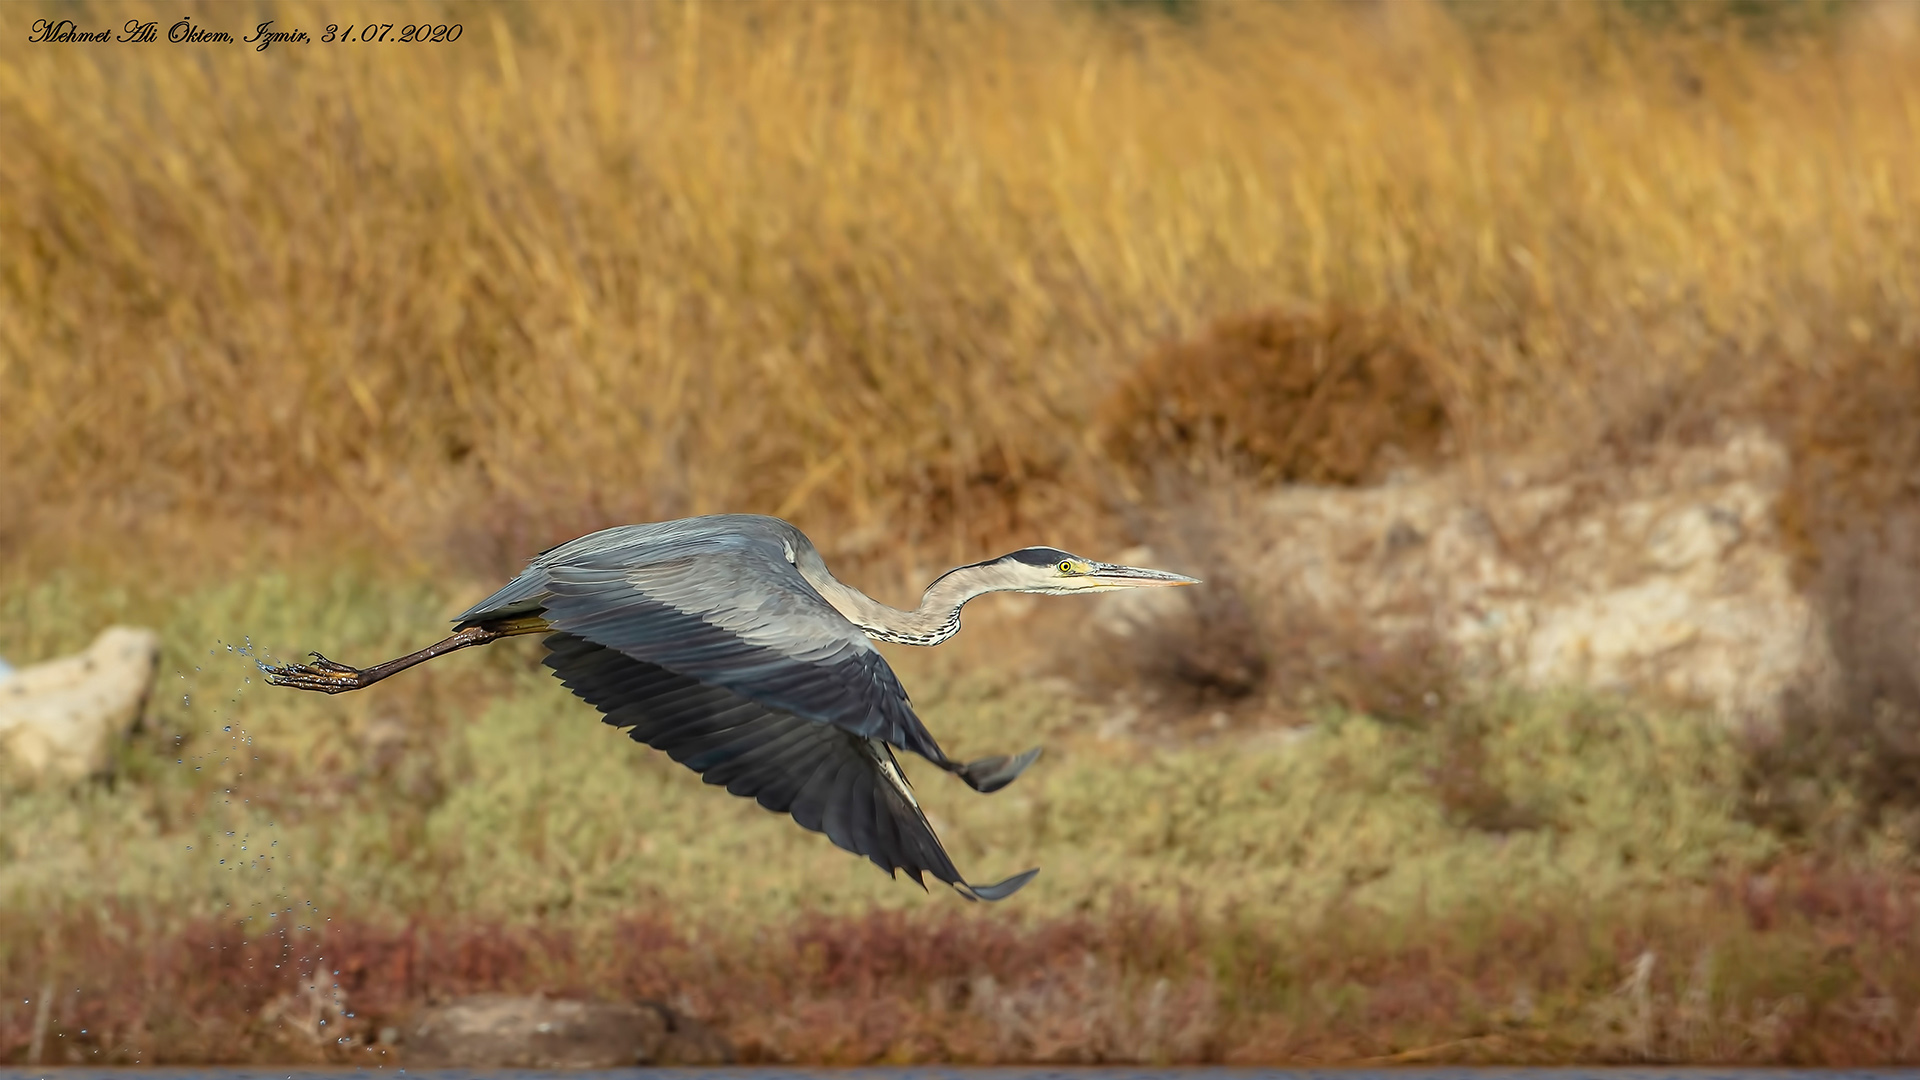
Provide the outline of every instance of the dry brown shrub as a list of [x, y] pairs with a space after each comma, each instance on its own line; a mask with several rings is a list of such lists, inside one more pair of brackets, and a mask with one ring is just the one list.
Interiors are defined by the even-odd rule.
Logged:
[[1848, 350], [1822, 369], [1795, 372], [1778, 382], [1768, 403], [1791, 448], [1795, 467], [1782, 507], [1783, 528], [1797, 546], [1803, 580], [1809, 584], [1845, 558], [1831, 547], [1836, 537], [1872, 534], [1890, 542], [1889, 529], [1904, 512], [1920, 505], [1920, 345], [1882, 350]]
[[[1846, 349], [1824, 370], [1797, 372], [1776, 386], [1768, 405], [1793, 454], [1794, 469], [1781, 504], [1782, 530], [1795, 546], [1801, 582], [1821, 608], [1840, 676], [1833, 696], [1796, 701], [1782, 728], [1756, 755], [1753, 798], [1761, 817], [1793, 830], [1850, 831], [1901, 815], [1914, 844], [1920, 840], [1920, 709], [1920, 347], [1886, 349]], [[1857, 802], [1833, 798], [1843, 786]]]
[[1301, 637], [1314, 634], [1313, 668], [1298, 663], [1293, 684], [1309, 702], [1327, 700], [1347, 710], [1396, 723], [1423, 725], [1434, 722], [1447, 708], [1464, 697], [1454, 656], [1430, 635], [1416, 634], [1388, 641], [1355, 625], [1337, 623], [1330, 617], [1323, 617], [1315, 627], [1302, 626], [1297, 632]]
[[1250, 496], [1249, 485], [1227, 474], [1218, 460], [1205, 464], [1206, 477], [1199, 483], [1186, 482], [1169, 467], [1152, 475], [1153, 495], [1119, 510], [1131, 535], [1145, 546], [1125, 557], [1174, 568], [1202, 579], [1201, 587], [1164, 592], [1156, 590], [1121, 597], [1110, 617], [1083, 622], [1083, 632], [1061, 638], [1058, 645], [1080, 659], [1075, 666], [1085, 693], [1142, 707], [1155, 735], [1177, 735], [1203, 713], [1263, 711], [1272, 682], [1274, 650], [1254, 607], [1253, 584], [1232, 556], [1232, 535], [1240, 499]]
[[1218, 321], [1205, 336], [1162, 349], [1138, 366], [1103, 405], [1100, 418], [1107, 448], [1117, 462], [1138, 473], [1203, 455], [1225, 457], [1262, 481], [1354, 485], [1378, 481], [1397, 467], [1433, 461], [1449, 451], [1451, 424], [1428, 354], [1387, 316], [1334, 308], [1311, 312], [1270, 311]]

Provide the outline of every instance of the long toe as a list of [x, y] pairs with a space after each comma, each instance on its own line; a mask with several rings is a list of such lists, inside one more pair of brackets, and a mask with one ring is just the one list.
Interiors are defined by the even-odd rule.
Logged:
[[334, 663], [316, 655], [315, 663], [293, 663], [277, 666], [260, 663], [268, 684], [299, 689], [335, 693], [357, 688], [360, 684], [361, 670]]
[[1000, 755], [976, 760], [960, 766], [954, 770], [969, 786], [982, 793], [991, 793], [1007, 786], [1041, 755], [1041, 748], [1036, 747], [1015, 757]]

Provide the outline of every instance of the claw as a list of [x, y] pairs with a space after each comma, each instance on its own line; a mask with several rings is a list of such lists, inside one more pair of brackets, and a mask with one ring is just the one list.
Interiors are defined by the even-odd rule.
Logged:
[[321, 654], [314, 652], [310, 663], [296, 663], [277, 666], [261, 664], [268, 684], [332, 694], [357, 689], [363, 685], [361, 670], [329, 660]]

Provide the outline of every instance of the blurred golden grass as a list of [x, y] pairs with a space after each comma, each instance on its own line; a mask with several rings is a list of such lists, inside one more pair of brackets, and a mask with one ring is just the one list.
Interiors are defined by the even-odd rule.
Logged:
[[[969, 555], [999, 533], [1071, 543], [1103, 528], [1088, 420], [1138, 356], [1217, 317], [1289, 300], [1390, 312], [1428, 350], [1463, 445], [1575, 449], [1695, 392], [1701, 372], [1818, 371], [1829, 343], [1913, 341], [1920, 288], [1920, 42], [1869, 25], [1899, 7], [1863, 8], [1758, 38], [1725, 19], [1651, 30], [1622, 6], [1570, 5], [1486, 16], [1437, 6], [1204, 5], [1177, 17], [1134, 5], [682, 5], [404, 8], [407, 19], [465, 22], [454, 46], [21, 48], [0, 61], [0, 373], [0, 496], [12, 510], [0, 537], [11, 560], [68, 561], [136, 533], [177, 561], [222, 565], [226, 549], [346, 542], [402, 561], [457, 557], [498, 570], [546, 542], [600, 523], [728, 509], [790, 513], [848, 556]], [[329, 8], [201, 9], [205, 25], [272, 19], [318, 36]], [[86, 25], [179, 16], [171, 7], [79, 7]]]

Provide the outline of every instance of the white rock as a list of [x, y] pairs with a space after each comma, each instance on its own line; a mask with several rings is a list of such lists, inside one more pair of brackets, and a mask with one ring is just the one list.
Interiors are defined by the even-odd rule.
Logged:
[[[1214, 530], [1258, 620], [1267, 629], [1316, 624], [1346, 628], [1370, 644], [1429, 641], [1446, 648], [1464, 674], [1546, 687], [1573, 684], [1651, 694], [1707, 706], [1732, 721], [1772, 723], [1789, 691], [1829, 693], [1837, 671], [1821, 614], [1791, 581], [1791, 557], [1777, 532], [1775, 508], [1789, 473], [1785, 449], [1761, 431], [1742, 427], [1707, 445], [1660, 450], [1636, 464], [1549, 470], [1509, 462], [1477, 479], [1466, 468], [1370, 489], [1287, 487], [1245, 504]], [[1122, 637], [1175, 613], [1189, 589], [1103, 595], [1100, 623]]]
[[125, 735], [141, 715], [150, 691], [159, 652], [159, 638], [150, 630], [113, 626], [102, 633], [85, 652], [15, 670], [0, 686], [0, 756], [16, 778], [76, 780], [108, 770], [112, 743]]
[[407, 1064], [434, 1068], [601, 1069], [662, 1064], [713, 1065], [734, 1061], [736, 1051], [720, 1033], [657, 1003], [583, 1001], [487, 994], [437, 1004], [416, 1015], [405, 1039]]

